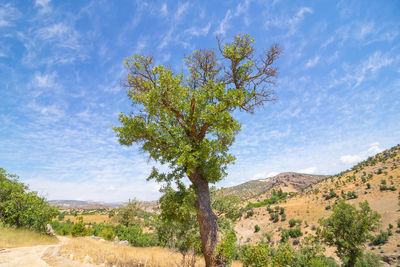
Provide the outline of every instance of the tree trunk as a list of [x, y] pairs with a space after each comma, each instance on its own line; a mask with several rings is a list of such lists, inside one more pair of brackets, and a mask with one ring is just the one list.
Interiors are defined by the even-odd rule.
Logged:
[[195, 204], [197, 211], [197, 217], [200, 229], [201, 242], [202, 246], [202, 250], [205, 260], [207, 267], [212, 267], [217, 266], [217, 261], [215, 253], [216, 247], [218, 243], [218, 226], [217, 217], [214, 213], [211, 208], [209, 186], [207, 181], [198, 172], [194, 171], [189, 178], [196, 188], [197, 199]]

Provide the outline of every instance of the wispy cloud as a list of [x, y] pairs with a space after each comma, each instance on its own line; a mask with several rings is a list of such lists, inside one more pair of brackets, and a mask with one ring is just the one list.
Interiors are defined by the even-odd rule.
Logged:
[[318, 56], [316, 56], [313, 58], [308, 60], [305, 66], [306, 68], [310, 68], [318, 64], [319, 60], [320, 60], [320, 56], [316, 55]]
[[168, 8], [167, 3], [163, 3], [160, 10], [161, 11], [161, 15], [166, 16], [168, 15]]
[[226, 12], [225, 16], [220, 22], [218, 26], [218, 27], [214, 33], [217, 35], [225, 36], [226, 35], [226, 31], [229, 29], [230, 25], [229, 23], [232, 17], [231, 11], [230, 9]]
[[19, 10], [11, 5], [12, 4], [8, 3], [6, 4], [0, 4], [0, 27], [5, 27], [14, 26], [15, 21], [21, 16], [21, 14]]
[[184, 33], [190, 35], [190, 36], [194, 36], [198, 37], [199, 36], [203, 36], [207, 35], [210, 29], [211, 25], [211, 23], [208, 23], [206, 26], [202, 27], [192, 27], [185, 30]]
[[40, 8], [40, 12], [42, 13], [46, 13], [51, 11], [50, 2], [52, 0], [36, 0], [35, 2], [35, 6]]

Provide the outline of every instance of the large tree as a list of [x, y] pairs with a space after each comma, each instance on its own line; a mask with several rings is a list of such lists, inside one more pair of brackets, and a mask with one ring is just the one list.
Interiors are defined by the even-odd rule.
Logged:
[[252, 113], [256, 108], [273, 99], [273, 92], [271, 88], [277, 75], [277, 69], [274, 65], [282, 50], [275, 43], [259, 57], [255, 57], [254, 40], [247, 35], [237, 35], [230, 44], [218, 40], [218, 51], [222, 57], [218, 58], [215, 50], [202, 49], [194, 51], [192, 55], [185, 58], [187, 72], [176, 73], [169, 67], [154, 64], [153, 58], [141, 55], [136, 55], [127, 59], [124, 64], [129, 72], [123, 84], [131, 101], [136, 110], [130, 114], [120, 114], [119, 119], [123, 126], [114, 127], [121, 144], [129, 146], [138, 142], [142, 149], [150, 154], [151, 158], [163, 164], [169, 164], [170, 173], [159, 173], [155, 168], [150, 176], [160, 182], [169, 182], [187, 177], [192, 184], [197, 196], [195, 203], [200, 230], [202, 249], [207, 266], [217, 266], [215, 250], [218, 242], [218, 226], [217, 217], [211, 209], [210, 202], [209, 183], [220, 181], [226, 174], [227, 165], [234, 161], [234, 157], [228, 151], [240, 129], [240, 123], [233, 117], [234, 111], [239, 110]]

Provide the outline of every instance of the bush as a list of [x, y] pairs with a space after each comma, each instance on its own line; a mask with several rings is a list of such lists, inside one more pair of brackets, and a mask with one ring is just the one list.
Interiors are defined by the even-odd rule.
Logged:
[[353, 191], [349, 191], [348, 193], [347, 191], [347, 199], [354, 199], [358, 198], [357, 194]]
[[355, 267], [379, 267], [383, 266], [382, 261], [381, 263], [381, 258], [379, 255], [372, 253], [366, 253], [356, 259]]
[[252, 217], [254, 215], [254, 211], [253, 210], [249, 210], [248, 212], [247, 210], [246, 218]]
[[260, 267], [269, 266], [270, 262], [270, 251], [269, 247], [265, 244], [259, 244], [255, 246], [245, 246], [242, 251], [241, 260], [243, 264], [243, 267]]
[[256, 233], [260, 231], [260, 229], [259, 225], [255, 225], [254, 228], [254, 233]]
[[376, 246], [376, 245], [380, 245], [385, 244], [388, 240], [389, 236], [387, 232], [381, 230], [379, 234], [372, 238], [372, 244]]
[[39, 197], [35, 191], [29, 191], [29, 187], [18, 181], [18, 176], [9, 174], [8, 175], [4, 169], [0, 168], [0, 221], [7, 226], [22, 227], [33, 230], [44, 232], [46, 231], [46, 224], [51, 222], [52, 219], [58, 215], [58, 209], [49, 205], [45, 198]]
[[113, 227], [106, 227], [97, 235], [99, 236], [105, 239], [105, 240], [112, 241], [114, 240], [115, 233], [113, 229]]
[[83, 221], [83, 216], [82, 218], [81, 216], [76, 219], [78, 220], [73, 226], [71, 232], [72, 236], [76, 237], [85, 236], [87, 233], [88, 232]]
[[236, 245], [237, 238], [234, 230], [227, 232], [223, 237], [220, 243], [217, 248], [217, 256], [220, 262], [225, 266], [230, 264], [234, 258], [238, 258], [238, 249]]
[[294, 219], [290, 219], [289, 221], [289, 225], [290, 227], [294, 227], [296, 224], [296, 220]]

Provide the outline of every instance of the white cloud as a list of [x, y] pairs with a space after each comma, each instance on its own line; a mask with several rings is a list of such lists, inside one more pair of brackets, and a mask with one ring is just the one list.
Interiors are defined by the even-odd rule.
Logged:
[[44, 88], [55, 88], [60, 86], [56, 83], [57, 73], [55, 72], [43, 74], [37, 72], [34, 77], [33, 82], [32, 80], [32, 85], [37, 87]]
[[161, 14], [164, 16], [168, 15], [168, 8], [166, 3], [163, 3], [161, 7]]
[[314, 58], [308, 60], [305, 67], [308, 68], [315, 66], [319, 61], [320, 57], [319, 56], [315, 56]]
[[375, 143], [370, 144], [369, 148], [365, 151], [363, 151], [357, 154], [348, 155], [344, 155], [340, 157], [340, 161], [343, 163], [348, 164], [354, 164], [362, 161], [363, 160], [364, 160], [370, 156], [372, 156], [382, 151], [383, 150], [379, 147], [379, 143], [377, 142], [373, 142]]
[[308, 167], [310, 168], [301, 169], [296, 172], [310, 174], [315, 174], [317, 172], [317, 168], [315, 167]]
[[260, 179], [273, 177], [277, 175], [279, 173], [277, 172], [259, 172], [261, 173], [257, 173], [252, 176], [252, 179]]
[[217, 30], [214, 32], [216, 35], [220, 35], [225, 36], [226, 34], [226, 32], [229, 27], [229, 23], [231, 18], [232, 18], [231, 12], [230, 8], [226, 13], [224, 19], [222, 19], [222, 20], [218, 26]]

